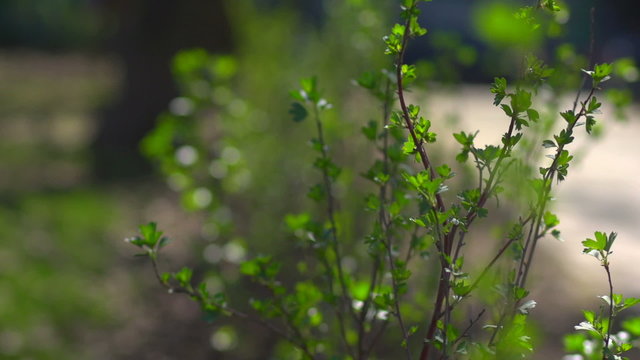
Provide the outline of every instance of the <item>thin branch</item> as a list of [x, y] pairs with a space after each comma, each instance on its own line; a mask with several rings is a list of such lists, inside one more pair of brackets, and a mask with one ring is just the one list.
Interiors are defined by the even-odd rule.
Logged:
[[[405, 29], [402, 40], [402, 45], [398, 54], [396, 65], [396, 74], [398, 99], [401, 107], [403, 118], [412, 138], [414, 144], [419, 154], [423, 166], [426, 171], [429, 171], [431, 180], [435, 178], [435, 172], [424, 147], [422, 140], [419, 140], [415, 132], [414, 125], [412, 120], [409, 114], [405, 99], [404, 92], [402, 70], [402, 66], [404, 62], [404, 56], [409, 38], [410, 26], [410, 21], [408, 18], [405, 24]], [[440, 194], [436, 194], [436, 198], [439, 211], [445, 211], [445, 206]]]
[[[441, 309], [444, 297], [448, 297], [448, 273], [443, 268], [441, 271], [440, 282], [445, 281], [447, 284], [440, 284], [436, 297], [436, 305], [428, 329], [420, 359], [423, 360], [428, 360], [432, 340], [436, 329], [438, 319], [448, 311], [448, 307], [441, 313]], [[482, 208], [490, 196], [491, 192], [495, 189], [493, 182], [499, 180], [496, 177], [499, 172], [498, 170], [502, 162], [510, 152], [509, 141], [505, 141], [501, 152], [494, 166], [494, 170], [490, 174], [487, 184], [478, 201], [476, 208]], [[458, 233], [459, 225], [454, 225], [446, 237], [444, 253], [450, 256], [455, 236]], [[467, 213], [464, 223], [467, 228], [477, 217], [477, 212], [474, 208]], [[510, 139], [513, 135], [516, 118], [512, 116], [508, 130], [505, 135], [506, 139]], [[459, 247], [465, 236], [460, 235], [458, 241]]]
[[459, 342], [461, 340], [466, 337], [471, 329], [480, 319], [485, 313], [487, 309], [482, 309], [475, 319], [469, 321], [469, 325], [464, 329], [460, 336], [456, 339], [452, 345], [453, 346]]
[[608, 261], [605, 257], [603, 265], [606, 271], [608, 280], [609, 290], [609, 313], [607, 331], [603, 352], [603, 356], [602, 360], [606, 360], [606, 353], [605, 349], [607, 349], [609, 345], [611, 336], [611, 330], [613, 326], [614, 308], [613, 289], [612, 278]]
[[[531, 249], [525, 264], [524, 260], [527, 249], [526, 245], [523, 251], [523, 257], [520, 264], [520, 269], [524, 266], [524, 272], [518, 282], [521, 284], [520, 287], [524, 287], [535, 251], [538, 238], [538, 228], [535, 229], [536, 235], [533, 240]], [[590, 38], [589, 61], [589, 66], [591, 69], [594, 65], [595, 37], [595, 4], [590, 8]], [[586, 115], [586, 105], [590, 100], [595, 92], [596, 88], [592, 86], [588, 96], [582, 104], [581, 110], [572, 124], [568, 124], [567, 131], [571, 131], [580, 118]], [[564, 144], [557, 148], [556, 155], [547, 173], [543, 178], [545, 181], [552, 180], [555, 174], [557, 163], [559, 156], [564, 148]], [[577, 91], [575, 99], [573, 103], [572, 112], [575, 113], [581, 94], [582, 89], [589, 76], [584, 75], [580, 86]], [[540, 219], [546, 205], [547, 198], [551, 190], [550, 182], [547, 189], [543, 190], [542, 206], [539, 210], [538, 218]], [[537, 221], [537, 228], [540, 224], [540, 221]], [[527, 245], [529, 245], [529, 240], [528, 238]]]
[[370, 354], [375, 346], [379, 343], [380, 337], [384, 334], [387, 327], [389, 323], [389, 321], [385, 321], [381, 326], [373, 337], [369, 345], [365, 351], [363, 358], [364, 359], [368, 359]]
[[[524, 269], [518, 283], [520, 288], [524, 288], [530, 267], [537, 247], [537, 243], [540, 238], [540, 228], [548, 199], [552, 189], [552, 181], [556, 174], [558, 162], [566, 144], [558, 145], [557, 150], [551, 165], [543, 178], [545, 186], [538, 200], [539, 205], [535, 209], [537, 218], [535, 224], [534, 231], [534, 235], [532, 239], [528, 239], [527, 244], [531, 241], [531, 245], [524, 248], [520, 267]], [[587, 116], [587, 105], [593, 96], [597, 87], [592, 87], [590, 91], [582, 105], [580, 112], [576, 116], [575, 120], [568, 124], [566, 128], [566, 133], [571, 133], [581, 118]]]
[[[332, 243], [332, 247], [336, 257], [336, 266], [338, 273], [338, 282], [340, 286], [342, 294], [342, 304], [335, 308], [342, 338], [347, 351], [355, 359], [355, 355], [346, 338], [346, 331], [345, 322], [343, 314], [343, 310], [346, 305], [356, 322], [358, 318], [352, 306], [350, 298], [346, 286], [342, 263], [342, 259], [337, 234], [337, 228], [335, 218], [335, 206], [331, 179], [326, 168], [322, 168], [322, 172], [324, 185], [327, 198], [327, 216], [329, 220], [331, 228]], [[321, 153], [323, 159], [329, 159], [324, 138], [323, 128], [318, 111], [318, 107], [314, 103], [314, 116], [316, 124]], [[332, 274], [332, 270], [327, 261], [328, 272]]]
[[[217, 307], [235, 317], [249, 321], [264, 327], [278, 335], [297, 347], [310, 359], [314, 359], [314, 357], [305, 341], [303, 336], [298, 331], [295, 338], [290, 335], [285, 331], [266, 321], [261, 318], [251, 316], [241, 311], [231, 307], [226, 304], [213, 304]], [[184, 294], [194, 299], [201, 304], [205, 304], [209, 302], [201, 293], [197, 292], [190, 288], [180, 287], [174, 287], [167, 282], [163, 281], [158, 268], [157, 260], [155, 255], [150, 255], [149, 257], [151, 261], [154, 274], [159, 283], [168, 290], [169, 293], [180, 294]], [[291, 326], [295, 333], [297, 329]]]
[[[347, 338], [344, 317], [343, 313], [340, 306], [334, 307], [334, 308], [338, 322], [339, 331], [341, 340], [347, 352], [351, 352], [351, 350]], [[333, 277], [333, 271], [331, 266], [325, 255], [320, 254], [320, 258], [327, 272], [327, 278], [329, 289], [328, 289], [330, 294], [334, 294]]]
[[[589, 69], [593, 68], [594, 64], [595, 37], [595, 6], [592, 6], [590, 10], [590, 36], [589, 55], [588, 60], [589, 58]], [[583, 76], [580, 87], [577, 91], [573, 104], [572, 111], [575, 113], [581, 93], [581, 91], [585, 84], [588, 79], [588, 76]]]
[[380, 271], [381, 266], [381, 262], [380, 258], [377, 254], [372, 264], [369, 288], [368, 287], [367, 296], [364, 302], [360, 311], [358, 322], [358, 350], [359, 358], [363, 358], [365, 352], [364, 345], [364, 340], [367, 333], [365, 330], [365, 324], [370, 305], [371, 305], [378, 275]]
[[[470, 286], [468, 290], [464, 293], [460, 295], [463, 298], [467, 297], [471, 292], [477, 288], [482, 280], [487, 274], [488, 272], [502, 256], [505, 252], [518, 238], [509, 238], [505, 244], [501, 247], [491, 261], [486, 265], [478, 276]], [[447, 308], [447, 311], [452, 311], [459, 302], [452, 304]], [[531, 220], [530, 216], [529, 218], [520, 221], [521, 226], [523, 226]], [[440, 314], [441, 317], [444, 313], [444, 312]]]
[[388, 260], [390, 265], [392, 283], [393, 295], [394, 299], [393, 300], [395, 310], [394, 314], [398, 321], [403, 338], [406, 358], [410, 360], [412, 357], [408, 345], [408, 335], [403, 319], [400, 309], [399, 302], [399, 287], [396, 279], [395, 272], [395, 266], [392, 253], [391, 246], [390, 244], [385, 244], [387, 251]]
[[[374, 294], [377, 284], [378, 277], [382, 269], [382, 260], [380, 254], [376, 254], [371, 268], [370, 282], [367, 291], [367, 295], [363, 303], [357, 320], [358, 332], [358, 351], [359, 359], [365, 359], [367, 353], [364, 342], [365, 338], [369, 333], [365, 329], [365, 325]], [[385, 76], [386, 80], [382, 104], [382, 116], [381, 121], [383, 130], [382, 139], [382, 148], [379, 149], [383, 159], [383, 172], [389, 175], [389, 158], [388, 154], [389, 138], [389, 134], [386, 127], [388, 126], [391, 109], [391, 103], [393, 100], [391, 84], [391, 80]], [[385, 204], [387, 204], [387, 191], [388, 183], [386, 182], [380, 185], [378, 197], [381, 205], [378, 213], [380, 226], [386, 223]]]

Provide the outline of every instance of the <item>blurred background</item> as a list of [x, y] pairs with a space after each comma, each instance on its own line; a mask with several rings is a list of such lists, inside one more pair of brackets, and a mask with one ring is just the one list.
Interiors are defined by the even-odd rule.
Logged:
[[[167, 295], [154, 281], [149, 264], [133, 257], [133, 250], [121, 240], [136, 233], [138, 224], [156, 220], [174, 240], [161, 264], [169, 271], [190, 263], [212, 288], [227, 289], [238, 299], [248, 298], [253, 286], [239, 276], [237, 263], [254, 254], [270, 251], [282, 256], [296, 252], [282, 226], [283, 215], [307, 208], [311, 204], [302, 196], [317, 177], [308, 164], [313, 155], [307, 144], [312, 128], [290, 122], [288, 91], [297, 88], [299, 78], [317, 75], [325, 95], [336, 107], [327, 120], [327, 132], [345, 166], [338, 193], [345, 208], [358, 207], [362, 194], [352, 191], [364, 166], [357, 162], [369, 148], [359, 137], [359, 128], [379, 113], [378, 106], [351, 82], [362, 73], [388, 66], [381, 39], [398, 14], [396, 1], [352, 0], [181, 0], [3, 0], [0, 9], [0, 359], [249, 359], [282, 358], [273, 336], [258, 328], [243, 328], [231, 321], [211, 324], [202, 321], [198, 307], [187, 299]], [[412, 44], [407, 61], [418, 64], [420, 79], [412, 94], [426, 104], [430, 117], [445, 129], [481, 130], [489, 143], [502, 130], [493, 128], [491, 118], [500, 116], [492, 106], [488, 85], [496, 75], [517, 76], [524, 52], [535, 50], [541, 58], [572, 68], [588, 67], [590, 6], [573, 0], [544, 27], [547, 34], [518, 33], [509, 19], [521, 1], [479, 1], [449, 0], [429, 3], [422, 17], [429, 34]], [[637, 160], [638, 109], [635, 105], [621, 113], [610, 106], [596, 152], [585, 149], [583, 165], [599, 164], [600, 168], [576, 165], [576, 174], [560, 187], [558, 206], [566, 243], [554, 243], [538, 259], [546, 271], [533, 276], [541, 310], [536, 315], [545, 358], [559, 358], [563, 347], [557, 335], [572, 331], [583, 307], [593, 306], [607, 284], [593, 285], [593, 276], [602, 276], [595, 261], [581, 257], [579, 241], [596, 230], [621, 232], [621, 266], [615, 269], [629, 296], [640, 296], [633, 255], [638, 253], [640, 187], [633, 169]], [[631, 0], [599, 2], [595, 17], [594, 59], [599, 62], [621, 59], [609, 98], [615, 105], [627, 104], [638, 98], [638, 62], [640, 58], [640, 30]], [[361, 234], [362, 213], [343, 215], [355, 235]], [[567, 91], [580, 83], [577, 73], [565, 84]], [[451, 162], [451, 154], [437, 154], [438, 159]], [[558, 254], [575, 253], [575, 261]], [[568, 283], [550, 281], [563, 276]]]

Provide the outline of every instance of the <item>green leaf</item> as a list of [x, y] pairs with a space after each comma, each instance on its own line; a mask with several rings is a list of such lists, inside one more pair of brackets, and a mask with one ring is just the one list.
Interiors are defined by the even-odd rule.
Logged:
[[152, 248], [156, 245], [163, 233], [157, 230], [157, 226], [155, 222], [151, 222], [147, 224], [140, 226], [140, 232], [144, 239], [144, 244]]
[[307, 224], [310, 222], [311, 218], [308, 213], [302, 213], [300, 214], [287, 214], [284, 219], [287, 227], [290, 231], [294, 231], [306, 228]]
[[341, 170], [331, 159], [323, 157], [318, 157], [314, 163], [314, 167], [324, 172], [333, 180], [337, 178], [341, 172]]
[[613, 232], [612, 231], [606, 239], [606, 245], [604, 250], [607, 252], [610, 252], [610, 250], [614, 242], [617, 237], [617, 233]]
[[416, 69], [415, 65], [413, 65], [403, 64], [401, 68], [401, 74], [403, 78], [404, 79], [409, 82], [415, 79], [416, 77]]
[[548, 211], [544, 213], [544, 221], [546, 228], [551, 228], [556, 226], [560, 224], [558, 217], [554, 214]]
[[308, 115], [308, 113], [304, 106], [303, 106], [299, 103], [295, 102], [291, 104], [291, 106], [289, 112], [292, 116], [293, 121], [298, 122], [300, 122], [304, 120]]
[[375, 141], [377, 137], [378, 131], [378, 123], [375, 121], [369, 121], [367, 126], [361, 128], [362, 133], [364, 134], [366, 138], [372, 141]]
[[257, 276], [260, 272], [260, 266], [257, 261], [256, 262], [255, 259], [253, 260], [246, 261], [241, 264], [240, 269], [241, 273], [248, 276]]
[[360, 281], [352, 284], [351, 289], [351, 293], [353, 294], [353, 298], [359, 300], [363, 301], [367, 298], [369, 290], [369, 283], [365, 281]]
[[593, 127], [596, 125], [596, 121], [594, 117], [589, 115], [586, 118], [586, 130], [588, 134], [591, 134]]
[[560, 114], [567, 122], [567, 123], [571, 124], [575, 122], [576, 121], [576, 117], [573, 111], [571, 110], [567, 110], [569, 111], [561, 112]]
[[583, 311], [583, 315], [586, 320], [590, 323], [592, 323], [594, 322], [596, 317], [594, 312], [592, 311]]
[[610, 75], [613, 69], [613, 65], [609, 63], [602, 63], [604, 64], [599, 64], [595, 65], [595, 66], [592, 77], [593, 77], [594, 82], [599, 83], [606, 81], [610, 78], [609, 74]]
[[385, 54], [392, 55], [398, 54], [402, 48], [402, 42], [404, 35], [405, 29], [405, 25], [395, 24], [392, 29], [391, 34], [388, 35], [384, 37], [383, 36], [383, 40], [387, 46], [385, 50]]
[[544, 0], [541, 2], [541, 6], [545, 9], [549, 10], [550, 11], [556, 12], [561, 10], [560, 6], [557, 4], [556, 0]]
[[376, 88], [378, 84], [378, 77], [376, 73], [374, 72], [364, 72], [356, 81], [356, 83], [360, 86], [366, 89], [372, 90]]
[[627, 331], [633, 335], [637, 337], [640, 337], [640, 317], [635, 317], [626, 320], [622, 322], [622, 327]]
[[507, 82], [505, 78], [500, 77], [500, 78], [496, 77], [491, 87], [490, 92], [494, 94], [495, 94], [493, 103], [495, 106], [500, 105], [500, 104], [506, 95], [506, 90]]
[[595, 235], [595, 240], [593, 239], [587, 238], [589, 239], [583, 241], [582, 244], [585, 248], [585, 252], [596, 250], [596, 251], [605, 250], [605, 249], [607, 245], [607, 238], [605, 234], [601, 232], [596, 232]]
[[554, 139], [555, 139], [558, 146], [561, 146], [569, 144], [573, 142], [574, 138], [571, 131], [567, 131], [563, 128], [558, 135], [554, 135]]
[[410, 32], [410, 36], [415, 37], [423, 36], [427, 33], [427, 29], [424, 28], [419, 25], [417, 16], [412, 16], [410, 19], [409, 26]]
[[449, 179], [454, 176], [454, 174], [451, 169], [447, 164], [444, 164], [436, 168], [437, 173], [442, 177], [446, 179]]
[[420, 111], [420, 106], [410, 104], [409, 106], [408, 104], [407, 110], [411, 119], [417, 119]]
[[564, 150], [558, 155], [557, 165], [560, 170], [561, 167], [565, 168], [569, 166], [568, 165], [573, 158], [573, 156], [568, 154], [570, 153], [566, 150]]
[[632, 298], [626, 298], [623, 303], [618, 310], [621, 311], [628, 308], [632, 307], [639, 303], [640, 303], [640, 298], [636, 298], [630, 297]]
[[377, 195], [371, 194], [365, 197], [366, 209], [372, 211], [376, 211], [380, 208], [381, 204], [380, 198]]
[[516, 301], [520, 300], [526, 297], [529, 293], [529, 291], [523, 288], [517, 287], [515, 287], [514, 290], [514, 297]]
[[183, 267], [181, 270], [174, 274], [174, 277], [179, 284], [184, 287], [188, 287], [190, 284], [191, 279], [193, 274], [192, 269], [191, 269], [187, 267]]
[[511, 106], [514, 113], [518, 113], [527, 111], [530, 107], [532, 103], [531, 100], [531, 93], [525, 90], [521, 89], [517, 89], [515, 94], [511, 94]]
[[412, 137], [409, 137], [405, 143], [403, 144], [402, 149], [403, 153], [408, 155], [413, 154], [417, 151], [417, 150]]
[[584, 352], [584, 347], [588, 337], [583, 333], [576, 333], [572, 334], [565, 335], [563, 340], [564, 342], [565, 352], [570, 353], [576, 353], [580, 354]]
[[317, 88], [317, 77], [313, 77], [307, 78], [302, 79], [300, 82], [302, 89], [301, 93], [304, 98], [309, 101], [316, 103], [320, 100], [320, 95]]
[[586, 109], [588, 113], [596, 113], [600, 109], [602, 104], [599, 102], [595, 96], [593, 96], [590, 101], [588, 105], [587, 104], [587, 109]]
[[307, 197], [317, 202], [322, 201], [324, 200], [326, 196], [326, 192], [324, 187], [319, 184], [315, 184], [317, 185], [312, 186], [307, 193]]
[[514, 112], [509, 105], [505, 104], [502, 104], [501, 107], [505, 114], [510, 117], [513, 116]]
[[162, 283], [164, 284], [168, 284], [168, 283], [171, 278], [171, 273], [167, 272], [165, 272], [161, 274], [160, 278]]
[[[144, 246], [146, 242], [145, 239], [144, 239], [139, 236], [137, 236], [133, 237], [125, 238], [124, 240], [129, 243], [138, 247], [142, 247]], [[146, 253], [142, 255], [147, 255]]]

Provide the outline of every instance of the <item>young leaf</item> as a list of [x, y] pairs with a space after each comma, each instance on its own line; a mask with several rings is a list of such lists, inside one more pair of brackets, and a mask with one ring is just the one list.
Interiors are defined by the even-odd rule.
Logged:
[[493, 104], [496, 106], [500, 104], [506, 95], [506, 89], [507, 83], [506, 79], [501, 77], [497, 78], [499, 77], [495, 78], [490, 90], [491, 93], [495, 94], [494, 100]]
[[291, 106], [289, 112], [292, 116], [293, 121], [297, 122], [301, 122], [302, 121], [307, 117], [308, 113], [304, 106], [303, 106], [299, 103], [295, 102], [291, 104]]

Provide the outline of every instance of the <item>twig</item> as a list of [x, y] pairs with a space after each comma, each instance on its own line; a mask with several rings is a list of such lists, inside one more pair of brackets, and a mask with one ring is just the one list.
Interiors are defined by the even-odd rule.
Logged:
[[[335, 218], [335, 207], [331, 180], [326, 168], [322, 168], [322, 172], [324, 185], [327, 198], [327, 214], [331, 227], [332, 245], [336, 258], [336, 266], [338, 273], [338, 280], [342, 294], [342, 303], [336, 309], [341, 335], [347, 351], [351, 356], [355, 358], [353, 350], [347, 341], [345, 323], [343, 314], [343, 310], [346, 305], [352, 315], [356, 321], [358, 318], [352, 306], [349, 294], [347, 292], [342, 264], [342, 259], [337, 234], [337, 228]], [[321, 154], [324, 159], [328, 159], [324, 137], [322, 124], [319, 116], [317, 104], [313, 106], [314, 114], [318, 135], [318, 140], [320, 144]], [[327, 262], [328, 272], [333, 273], [330, 266]]]
[[[557, 170], [557, 165], [560, 157], [566, 145], [564, 144], [558, 146], [557, 150], [551, 165], [543, 178], [545, 186], [538, 200], [538, 204], [534, 211], [536, 211], [536, 220], [532, 227], [534, 236], [531, 239], [531, 231], [523, 252], [523, 256], [519, 267], [524, 270], [519, 271], [522, 275], [517, 283], [519, 287], [524, 288], [530, 267], [537, 247], [537, 243], [540, 238], [540, 228], [547, 203], [552, 187], [552, 182]], [[587, 115], [587, 111], [586, 107], [594, 94], [596, 88], [592, 87], [584, 102], [582, 102], [582, 107], [580, 111], [576, 116], [575, 120], [568, 124], [566, 129], [567, 133], [571, 133], [581, 118]]]
[[456, 339], [452, 345], [453, 346], [459, 342], [462, 339], [467, 336], [468, 333], [471, 329], [480, 319], [485, 313], [487, 309], [482, 309], [475, 319], [471, 320], [470, 320], [469, 324], [463, 331], [460, 336]]
[[614, 306], [612, 277], [610, 271], [609, 262], [605, 257], [603, 265], [606, 271], [608, 280], [609, 288], [609, 313], [607, 331], [603, 352], [603, 356], [602, 360], [606, 360], [606, 353], [605, 349], [608, 348], [611, 336], [611, 331], [613, 324], [614, 310]]
[[[266, 328], [272, 331], [300, 349], [309, 359], [314, 359], [314, 357], [300, 332], [294, 327], [291, 328], [296, 334], [297, 339], [288, 334], [283, 330], [268, 322], [260, 318], [256, 318], [234, 308], [228, 306], [228, 304], [213, 304], [233, 316], [250, 321]], [[183, 287], [174, 287], [167, 282], [163, 281], [158, 268], [157, 260], [155, 255], [150, 255], [149, 257], [151, 261], [154, 274], [159, 283], [168, 290], [169, 293], [184, 294], [195, 299], [201, 304], [206, 304], [208, 301], [201, 293], [197, 292], [192, 289]]]

